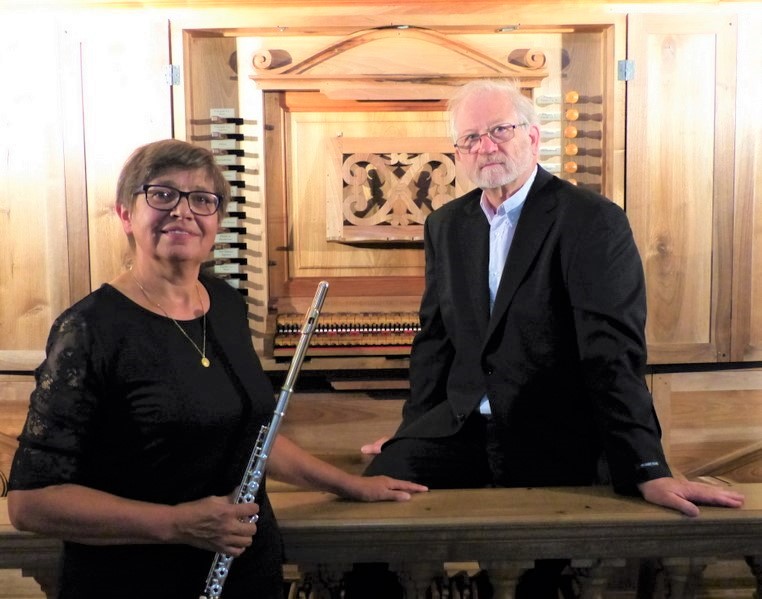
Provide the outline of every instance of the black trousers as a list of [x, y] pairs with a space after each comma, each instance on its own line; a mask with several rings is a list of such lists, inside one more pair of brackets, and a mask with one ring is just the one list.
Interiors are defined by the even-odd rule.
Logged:
[[408, 438], [396, 439], [386, 445], [381, 453], [375, 456], [364, 472], [365, 476], [386, 475], [423, 484], [433, 489], [462, 488], [479, 488], [491, 486], [505, 486], [498, 483], [501, 475], [498, 445], [489, 420], [475, 411], [456, 435], [444, 438]]
[[[431, 489], [476, 488], [510, 486], [508, 477], [503, 470], [499, 440], [493, 428], [491, 420], [478, 413], [473, 413], [456, 436], [451, 437], [426, 439], [421, 438], [397, 439], [388, 444], [380, 454], [375, 456], [364, 472], [366, 476], [385, 475], [426, 485]], [[562, 573], [569, 562], [563, 559], [555, 560], [538, 560], [533, 568], [523, 575], [516, 589], [516, 599], [558, 599], [564, 584]], [[366, 582], [370, 590], [375, 586], [371, 576]], [[370, 575], [371, 570], [366, 569], [364, 578]]]

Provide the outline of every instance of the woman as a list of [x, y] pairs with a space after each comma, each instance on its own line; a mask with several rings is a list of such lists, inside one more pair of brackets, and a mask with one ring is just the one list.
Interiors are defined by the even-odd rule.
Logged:
[[[201, 262], [209, 255], [230, 195], [229, 186], [208, 150], [177, 140], [164, 140], [138, 148], [126, 163], [118, 180], [116, 210], [134, 252], [132, 267], [64, 312], [54, 323], [47, 345], [46, 359], [36, 371], [37, 383], [12, 469], [8, 502], [11, 521], [18, 528], [65, 539], [59, 598], [197, 598], [201, 592], [215, 551], [235, 556], [222, 597], [280, 598], [282, 594], [282, 543], [263, 483], [258, 504], [235, 504], [229, 499], [242, 475], [260, 427], [271, 418], [276, 396], [253, 351], [243, 298], [224, 282], [200, 273]], [[367, 478], [350, 475], [311, 456], [280, 435], [268, 459], [268, 474], [290, 483], [320, 489], [358, 500], [404, 500], [426, 487], [385, 477]]]

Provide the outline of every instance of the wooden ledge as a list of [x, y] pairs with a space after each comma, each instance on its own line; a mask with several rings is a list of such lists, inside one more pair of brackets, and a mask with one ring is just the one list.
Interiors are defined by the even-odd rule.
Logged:
[[741, 510], [702, 506], [699, 518], [687, 518], [671, 510], [651, 505], [641, 499], [620, 496], [605, 488], [563, 488], [438, 490], [415, 496], [409, 502], [368, 504], [341, 500], [329, 494], [310, 492], [272, 493], [271, 497], [285, 541], [288, 560], [298, 563], [385, 561], [484, 561], [497, 559], [669, 557], [708, 557], [762, 555], [762, 484], [740, 484], [733, 487], [746, 495], [746, 504]]
[[[327, 493], [296, 491], [270, 493], [291, 562], [412, 560], [461, 561], [488, 559], [498, 554], [517, 558], [586, 557], [623, 557], [678, 556], [682, 557], [762, 555], [762, 483], [733, 485], [746, 496], [746, 503], [740, 510], [703, 506], [699, 518], [688, 518], [668, 509], [650, 505], [640, 499], [620, 496], [605, 488], [564, 488], [437, 490], [417, 495], [407, 502], [362, 503], [343, 500]], [[7, 498], [0, 498], [0, 568], [22, 568], [43, 563], [60, 550], [60, 541], [14, 530], [8, 521]]]
[[[562, 488], [439, 490], [417, 495], [407, 502], [361, 503], [342, 500], [326, 493], [295, 491], [269, 493], [285, 540], [287, 563], [310, 567], [318, 564], [339, 570], [355, 562], [387, 562], [410, 574], [419, 565], [422, 580], [430, 580], [431, 565], [449, 562], [478, 562], [496, 572], [518, 571], [536, 558], [569, 558], [581, 563], [610, 564], [628, 558], [685, 558], [693, 562], [719, 557], [744, 558], [758, 568], [762, 554], [762, 484], [740, 484], [732, 486], [746, 495], [746, 505], [739, 509], [703, 507], [698, 518], [687, 518], [671, 510], [647, 504], [643, 499], [619, 496], [606, 488]], [[38, 580], [43, 588], [53, 589], [61, 546], [60, 541], [14, 530], [8, 520], [7, 499], [0, 497], [0, 568], [19, 569]], [[762, 578], [757, 576], [759, 586], [762, 590]], [[424, 596], [418, 590], [412, 596]]]

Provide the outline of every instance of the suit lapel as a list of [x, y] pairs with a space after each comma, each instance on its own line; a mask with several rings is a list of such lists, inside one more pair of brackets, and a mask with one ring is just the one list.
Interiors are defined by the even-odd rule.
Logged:
[[481, 189], [473, 191], [474, 196], [473, 201], [468, 202], [464, 211], [464, 215], [459, 224], [460, 235], [458, 235], [462, 260], [460, 267], [463, 271], [472, 300], [473, 313], [478, 324], [482, 337], [486, 331], [489, 319], [489, 290], [487, 276], [489, 260], [489, 225], [480, 205]]
[[540, 168], [524, 204], [503, 272], [497, 293], [485, 340], [492, 334], [511, 302], [519, 285], [530, 268], [537, 254], [544, 243], [548, 233], [556, 217], [557, 198], [555, 194], [542, 190], [553, 176]]

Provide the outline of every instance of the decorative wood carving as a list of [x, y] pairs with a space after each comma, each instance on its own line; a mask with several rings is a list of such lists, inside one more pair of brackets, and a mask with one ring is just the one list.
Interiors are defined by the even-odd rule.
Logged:
[[[329, 98], [365, 100], [447, 99], [454, 88], [471, 79], [484, 78], [513, 78], [524, 88], [536, 88], [547, 75], [544, 54], [538, 50], [514, 49], [506, 52], [504, 60], [495, 59], [457, 40], [432, 30], [415, 27], [395, 26], [357, 32], [292, 65], [288, 49], [264, 49], [251, 59], [255, 70], [251, 77], [262, 90], [319, 90]], [[421, 60], [410, 60], [413, 56], [426, 58]]]
[[392, 138], [375, 140], [336, 138], [335, 144], [334, 162], [340, 173], [341, 190], [328, 190], [327, 239], [332, 241], [353, 242], [384, 242], [423, 241], [423, 221], [429, 213], [456, 197], [456, 172], [452, 146], [440, 138], [426, 138], [413, 140]]

